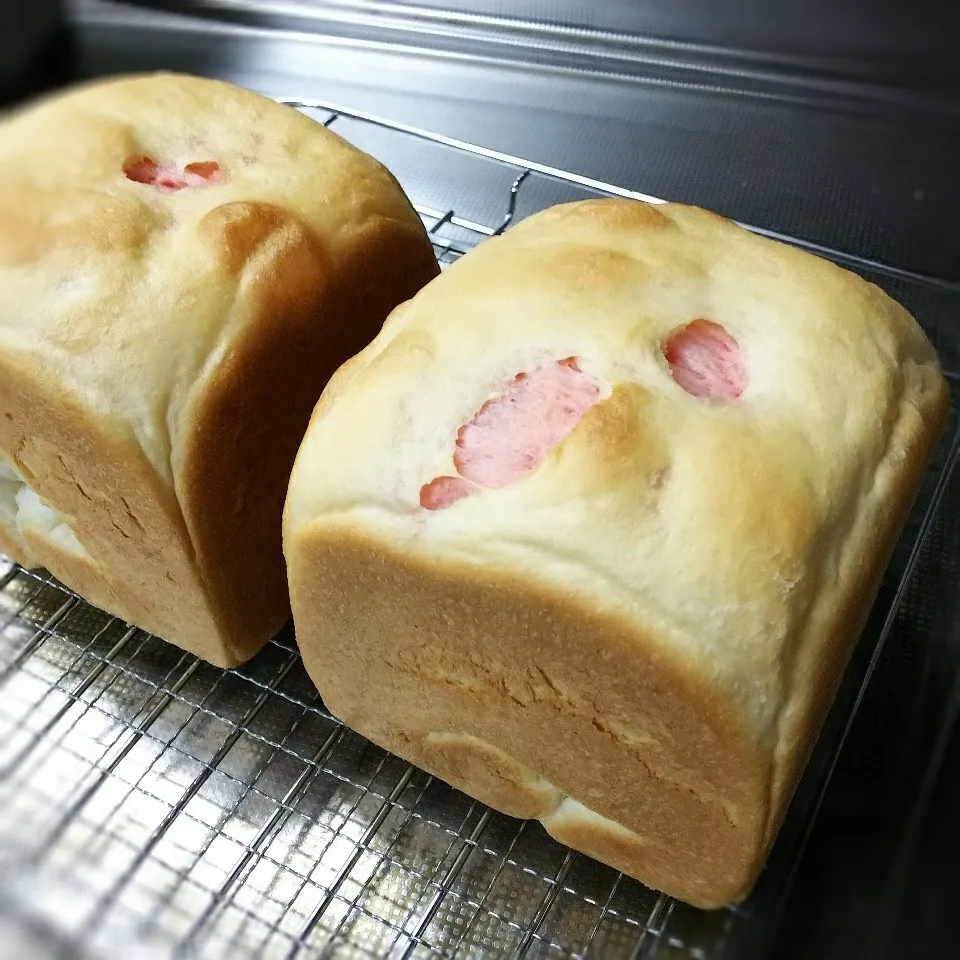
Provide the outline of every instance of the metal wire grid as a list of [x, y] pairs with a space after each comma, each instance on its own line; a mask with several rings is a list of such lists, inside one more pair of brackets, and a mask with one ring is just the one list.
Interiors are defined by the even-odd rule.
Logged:
[[[703, 913], [670, 899], [552, 841], [537, 823], [515, 821], [491, 811], [344, 728], [324, 708], [307, 677], [289, 632], [277, 637], [250, 665], [223, 672], [93, 608], [49, 577], [0, 563], [0, 925], [0, 956], [53, 956], [238, 957], [554, 957], [558, 958], [719, 957], [735, 925], [749, 918], [750, 906]], [[493, 226], [444, 209], [418, 205], [441, 265], [448, 265], [482, 239], [505, 230], [516, 214], [521, 188], [533, 174], [555, 177], [600, 194], [625, 191], [431, 136], [451, 149], [467, 149], [513, 170], [512, 187]], [[346, 112], [327, 111], [327, 126]]]
[[[425, 957], [463, 955], [634, 956], [647, 938], [663, 936], [674, 913], [686, 909], [550, 841], [537, 825], [503, 818], [367, 742], [330, 717], [312, 689], [289, 635], [279, 637], [248, 667], [222, 672], [92, 608], [49, 577], [10, 566], [2, 577], [3, 659], [0, 668], [0, 805], [4, 833], [3, 860], [8, 910], [31, 913], [35, 925], [47, 925], [92, 956], [113, 956], [118, 943], [136, 943], [139, 953], [178, 956], [370, 956]], [[706, 956], [691, 943], [687, 955]]]

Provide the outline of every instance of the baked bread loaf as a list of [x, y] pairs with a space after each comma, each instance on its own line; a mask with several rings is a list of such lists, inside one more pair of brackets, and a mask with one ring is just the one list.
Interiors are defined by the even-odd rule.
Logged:
[[330, 710], [357, 731], [504, 813], [539, 818], [554, 837], [662, 891], [709, 908], [745, 897], [757, 877], [865, 616], [946, 414], [947, 394], [934, 351], [911, 316], [878, 289], [824, 260], [756, 236], [717, 216], [691, 207], [598, 199], [549, 209], [468, 254], [391, 316], [376, 341], [339, 371], [325, 390], [298, 454], [285, 507], [284, 538], [296, 631], [306, 666]]
[[282, 505], [295, 452], [329, 374], [376, 336], [386, 315], [439, 272], [423, 226], [395, 180], [379, 163], [293, 109], [221, 82], [174, 75], [149, 75], [99, 82], [29, 106], [0, 123], [0, 541], [0, 549], [21, 563], [41, 565], [97, 605], [218, 664], [234, 665], [252, 656], [290, 617], [281, 544]]

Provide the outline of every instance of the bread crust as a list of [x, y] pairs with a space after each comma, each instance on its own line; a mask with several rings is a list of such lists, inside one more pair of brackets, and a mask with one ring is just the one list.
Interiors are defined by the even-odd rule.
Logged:
[[[538, 818], [560, 839], [655, 886], [699, 902], [736, 896], [747, 882], [746, 872], [760, 851], [743, 858], [743, 845], [757, 847], [761, 757], [717, 694], [702, 678], [665, 655], [663, 640], [613, 616], [605, 616], [532, 577], [477, 569], [474, 565], [407, 556], [354, 529], [323, 524], [301, 532], [288, 556], [298, 637], [306, 665], [329, 710], [355, 730], [507, 815]], [[569, 796], [612, 823], [585, 816], [556, 817]], [[358, 616], [335, 617], [331, 612], [356, 606]]]
[[[285, 507], [284, 536], [295, 624], [305, 664], [330, 709], [362, 734], [507, 814], [539, 818], [557, 838], [667, 893], [706, 908], [743, 899], [757, 878], [832, 698], [947, 414], [947, 388], [930, 344], [910, 315], [875, 287], [825, 261], [754, 235], [715, 215], [689, 207], [603, 200], [564, 205], [538, 214], [469, 254], [392, 315], [375, 342], [330, 380], [299, 451]], [[420, 484], [454, 470], [450, 452], [457, 428], [518, 372], [570, 355], [611, 390], [534, 471], [504, 489], [484, 489], [440, 511], [419, 508]], [[666, 338], [696, 318], [717, 322], [739, 345], [750, 380], [740, 399], [706, 400], [683, 391], [663, 359]]]
[[[40, 564], [92, 602], [219, 665], [230, 666], [250, 659], [290, 616], [279, 524], [290, 468], [316, 399], [334, 369], [374, 338], [387, 314], [439, 272], [424, 227], [396, 181], [379, 163], [294, 110], [225, 83], [163, 73], [92, 84], [33, 105], [4, 121], [0, 147], [4, 178], [0, 190], [0, 452], [44, 502], [59, 512], [84, 548], [80, 552], [37, 531], [3, 530], [0, 547], [21, 563]], [[140, 153], [174, 165], [215, 161], [223, 174], [219, 183], [167, 194], [123, 176], [124, 162]]]

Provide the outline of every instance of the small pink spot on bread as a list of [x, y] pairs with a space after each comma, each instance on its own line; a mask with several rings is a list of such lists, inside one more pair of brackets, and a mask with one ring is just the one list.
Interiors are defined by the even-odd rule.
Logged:
[[128, 159], [124, 165], [123, 171], [128, 180], [154, 187], [162, 192], [175, 192], [188, 187], [200, 187], [215, 183], [221, 182], [222, 176], [219, 164], [212, 161], [207, 161], [188, 164], [182, 172], [174, 166], [157, 164], [151, 157], [139, 156]]
[[576, 358], [571, 357], [542, 365], [528, 372], [518, 374], [499, 396], [484, 403], [473, 419], [459, 428], [453, 462], [460, 477], [438, 477], [421, 489], [420, 504], [429, 509], [441, 509], [472, 493], [477, 487], [501, 488], [517, 481], [537, 466], [553, 448], [567, 437], [585, 413], [601, 399], [601, 384], [581, 371]]
[[705, 399], [737, 399], [742, 396], [748, 381], [747, 370], [738, 344], [721, 325], [705, 319], [696, 319], [671, 335], [662, 349], [675, 382], [693, 396]]
[[440, 476], [423, 486], [420, 491], [420, 505], [424, 508], [430, 510], [438, 510], [447, 508], [462, 499], [470, 495], [474, 490], [473, 485], [468, 481], [460, 477], [450, 476]]

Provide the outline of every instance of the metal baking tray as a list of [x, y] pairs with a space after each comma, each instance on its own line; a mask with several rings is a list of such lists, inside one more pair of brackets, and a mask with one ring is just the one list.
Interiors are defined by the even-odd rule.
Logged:
[[[873, 611], [757, 890], [743, 905], [719, 911], [696, 911], [552, 841], [538, 824], [499, 815], [364, 740], [329, 715], [306, 676], [289, 629], [245, 667], [223, 672], [91, 607], [53, 579], [0, 561], [0, 957], [200, 957], [209, 958], [381, 957], [738, 958], [763, 950], [775, 926], [829, 776], [873, 669], [901, 615], [960, 453], [960, 354], [943, 333], [960, 311], [960, 286], [823, 248], [816, 249], [884, 286], [912, 310], [944, 353], [954, 394], [950, 423], [895, 553]], [[416, 203], [442, 267], [536, 209], [573, 197], [638, 194], [609, 184], [322, 102], [298, 99], [287, 101], [388, 163]], [[463, 197], [455, 210], [446, 198]]]

